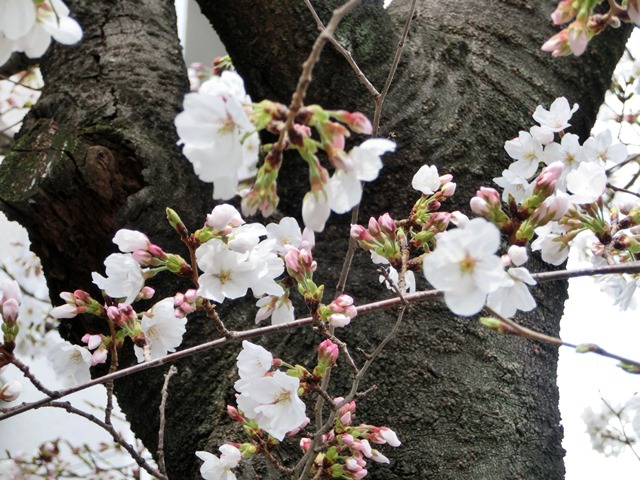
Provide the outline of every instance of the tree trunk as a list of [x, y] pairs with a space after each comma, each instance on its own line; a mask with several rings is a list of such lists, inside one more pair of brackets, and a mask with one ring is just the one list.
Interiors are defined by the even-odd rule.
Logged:
[[[86, 33], [81, 45], [69, 48], [57, 47], [41, 62], [46, 85], [41, 101], [28, 116], [15, 147], [0, 168], [0, 195], [3, 211], [29, 228], [34, 249], [41, 257], [53, 299], [62, 290], [84, 288], [96, 293], [90, 282], [90, 271], [100, 271], [114, 232], [121, 227], [141, 229], [168, 251], [184, 253], [163, 217], [165, 206], [174, 207], [192, 230], [199, 228], [212, 205], [210, 186], [200, 185], [177, 147], [173, 120], [187, 86], [179, 51], [172, 2], [114, 0], [97, 2], [68, 1]], [[554, 1], [424, 0], [419, 2], [403, 58], [383, 113], [382, 134], [397, 141], [397, 152], [387, 158], [379, 179], [366, 189], [360, 220], [389, 211], [396, 218], [407, 214], [418, 194], [409, 187], [412, 175], [424, 163], [437, 165], [441, 173], [452, 173], [458, 185], [456, 208], [464, 209], [478, 186], [487, 185], [510, 163], [502, 144], [530, 125], [534, 107], [563, 95], [580, 106], [571, 130], [586, 138], [629, 30], [612, 31], [595, 40], [584, 57], [553, 59], [539, 47], [554, 32], [548, 20]], [[373, 466], [368, 479], [561, 479], [564, 472], [556, 375], [557, 349], [524, 340], [497, 336], [480, 327], [476, 318], [454, 318], [439, 301], [409, 306], [401, 331], [376, 363], [362, 388], [379, 387], [358, 404], [358, 421], [395, 428], [404, 446], [382, 451], [392, 459], [391, 466]], [[318, 30], [302, 1], [200, 0], [201, 7], [220, 35], [254, 99], [270, 98], [287, 103]], [[170, 479], [199, 478], [195, 450], [215, 450], [224, 441], [243, 441], [242, 432], [227, 417], [223, 407], [233, 401], [237, 345], [180, 361], [170, 389], [165, 450]], [[385, 12], [380, 1], [366, 0], [338, 30], [336, 37], [351, 50], [361, 68], [381, 90], [410, 2], [398, 0]], [[317, 67], [307, 102], [373, 113], [373, 101], [341, 56], [327, 46]], [[136, 432], [153, 453], [157, 445], [157, 408], [163, 372], [158, 369], [117, 381], [117, 398]], [[337, 280], [349, 233], [348, 216], [333, 217], [317, 243], [318, 276], [329, 298]], [[567, 288], [557, 283], [532, 289], [541, 308], [516, 320], [545, 333], [556, 336]], [[337, 334], [351, 347], [371, 351], [390, 329], [395, 311], [365, 315]], [[311, 360], [320, 335], [308, 329], [258, 340], [277, 355], [296, 364]], [[377, 280], [377, 273], [365, 254], [357, 255], [345, 290], [361, 304], [389, 295]], [[279, 216], [299, 216], [306, 178], [299, 161], [289, 160], [281, 177]], [[232, 328], [249, 328], [253, 322], [253, 301], [238, 305], [225, 303], [218, 312]], [[185, 347], [216, 337], [208, 319], [190, 317]], [[157, 300], [189, 287], [185, 282], [157, 277]], [[63, 323], [63, 333], [70, 339], [99, 326], [75, 320]], [[281, 478], [262, 465], [244, 467], [242, 478]], [[339, 369], [329, 391], [339, 396], [349, 380], [348, 371]], [[314, 2], [323, 20], [328, 21], [330, 2]]]

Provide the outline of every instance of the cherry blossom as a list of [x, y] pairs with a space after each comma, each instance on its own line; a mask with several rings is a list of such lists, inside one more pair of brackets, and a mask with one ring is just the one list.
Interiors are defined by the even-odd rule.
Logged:
[[60, 343], [51, 349], [48, 356], [56, 373], [68, 383], [77, 385], [88, 382], [91, 378], [89, 369], [92, 362], [92, 358], [90, 352], [85, 348], [65, 342], [66, 343]]
[[570, 198], [572, 202], [578, 204], [591, 203], [595, 201], [604, 193], [607, 182], [607, 175], [604, 166], [599, 162], [583, 162], [574, 170], [569, 173], [566, 179], [567, 185], [567, 189], [574, 194]]
[[412, 188], [419, 191], [425, 195], [433, 195], [440, 187], [441, 183], [437, 168], [435, 165], [430, 166], [426, 165], [422, 165], [412, 179]]
[[584, 142], [583, 147], [583, 152], [587, 161], [595, 161], [599, 160], [605, 163], [610, 162], [614, 164], [618, 164], [627, 158], [627, 148], [623, 143], [612, 144], [612, 135], [610, 130], [604, 130], [595, 137], [591, 137]]
[[[224, 71], [221, 76], [215, 76], [203, 83], [197, 93], [188, 93], [184, 99], [184, 111], [177, 115], [175, 123], [181, 142], [184, 146], [183, 153], [192, 164], [196, 174], [203, 182], [214, 182], [214, 199], [228, 199], [236, 195], [239, 181], [255, 174], [255, 167], [258, 157], [257, 145], [259, 141], [254, 127], [245, 110], [250, 108], [250, 99], [246, 94], [242, 80], [235, 72]], [[248, 141], [246, 148], [242, 145]]]
[[536, 303], [526, 285], [535, 285], [536, 282], [526, 268], [522, 267], [510, 268], [507, 272], [511, 281], [506, 285], [502, 286], [495, 291], [489, 294], [487, 300], [487, 305], [503, 316], [508, 317], [514, 316], [517, 310], [525, 311], [529, 311], [536, 307]]
[[19, 397], [23, 390], [22, 384], [18, 380], [13, 380], [3, 385], [0, 389], [0, 401], [6, 402], [10, 402], [15, 401]]
[[145, 250], [150, 244], [148, 237], [141, 232], [127, 229], [121, 229], [116, 232], [112, 242], [115, 243], [123, 253], [130, 253], [139, 250]]
[[502, 171], [502, 177], [498, 177], [493, 179], [494, 182], [503, 189], [502, 198], [503, 202], [507, 203], [509, 201], [509, 197], [512, 196], [517, 204], [521, 204], [525, 199], [531, 195], [533, 188], [533, 183], [528, 182], [528, 180], [522, 176], [509, 169]]
[[276, 371], [272, 376], [255, 379], [244, 385], [237, 399], [238, 407], [247, 417], [255, 420], [259, 427], [275, 438], [281, 441], [287, 433], [293, 430], [306, 421], [305, 405], [299, 397], [297, 392], [300, 385], [300, 379], [288, 375], [280, 371]]
[[500, 244], [500, 231], [492, 224], [481, 218], [477, 218], [470, 221], [466, 228], [447, 231], [439, 235], [437, 248], [424, 259], [423, 264], [425, 276], [434, 287], [444, 291], [445, 301], [450, 310], [459, 315], [470, 316], [480, 311], [484, 305], [488, 294], [509, 283], [509, 278], [504, 271], [501, 260], [495, 253]]
[[302, 209], [302, 217], [305, 225], [312, 230], [316, 232], [320, 232], [324, 230], [325, 224], [329, 217], [331, 209], [329, 202], [328, 192], [325, 188], [319, 191], [311, 191], [306, 194], [303, 200]]
[[24, 52], [29, 58], [36, 58], [42, 56], [50, 46], [52, 36], [57, 42], [66, 45], [76, 44], [82, 37], [82, 29], [76, 21], [69, 17], [69, 10], [62, 0], [45, 0], [41, 1], [19, 0], [0, 0], [0, 65], [6, 62], [13, 52]]
[[295, 319], [294, 314], [294, 308], [291, 301], [288, 296], [280, 297], [271, 295], [260, 298], [256, 304], [259, 309], [256, 315], [256, 323], [257, 323], [270, 317], [272, 325], [278, 325], [292, 322]]
[[550, 128], [553, 132], [559, 132], [564, 130], [570, 126], [569, 121], [573, 114], [578, 109], [578, 105], [574, 104], [571, 108], [568, 101], [565, 97], [560, 97], [555, 99], [548, 111], [540, 105], [536, 108], [533, 115], [533, 119], [537, 121], [541, 126]]
[[232, 445], [226, 444], [219, 447], [221, 453], [220, 457], [214, 455], [205, 451], [197, 451], [196, 455], [204, 462], [200, 469], [200, 473], [205, 480], [236, 480], [236, 476], [230, 469], [237, 467], [242, 457], [240, 450]]
[[119, 254], [115, 253], [108, 256], [104, 262], [107, 278], [95, 272], [92, 273], [93, 282], [110, 297], [116, 299], [120, 299], [124, 298], [124, 304], [129, 305], [133, 302], [144, 286], [144, 278], [143, 273], [139, 265], [131, 254]]
[[[174, 352], [177, 347], [182, 343], [182, 338], [186, 330], [186, 318], [179, 318], [175, 316], [174, 309], [174, 300], [172, 296], [164, 299], [157, 303], [147, 312], [142, 315], [141, 328], [149, 348], [149, 359], [154, 359], [162, 357], [170, 352]], [[135, 353], [139, 362], [145, 360], [142, 347], [134, 346]]]
[[510, 157], [517, 160], [509, 166], [509, 170], [516, 175], [528, 179], [534, 176], [538, 169], [539, 164], [543, 159], [543, 145], [535, 139], [530, 133], [521, 131], [518, 138], [506, 142], [504, 147]]
[[[201, 296], [222, 303], [225, 298], [233, 299], [244, 296], [249, 288], [253, 286], [261, 290], [276, 290], [276, 294], [282, 294], [282, 289], [259, 283], [261, 279], [269, 274], [270, 270], [269, 261], [257, 255], [250, 259], [249, 253], [239, 253], [229, 249], [225, 243], [218, 239], [212, 239], [196, 249], [196, 257], [198, 265], [204, 272], [199, 279], [200, 286], [197, 292]], [[273, 279], [265, 278], [271, 284]]]
[[372, 181], [376, 179], [379, 171], [382, 167], [381, 154], [395, 151], [395, 143], [388, 139], [368, 139], [359, 146], [354, 147], [343, 161], [345, 169], [337, 169], [327, 185], [328, 200], [331, 210], [340, 214], [348, 211], [360, 202], [362, 191], [361, 181]]

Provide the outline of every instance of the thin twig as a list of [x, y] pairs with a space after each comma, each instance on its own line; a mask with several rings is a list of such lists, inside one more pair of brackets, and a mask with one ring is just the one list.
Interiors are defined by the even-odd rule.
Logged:
[[161, 401], [159, 409], [159, 421], [158, 444], [158, 448], [157, 452], [158, 458], [158, 466], [159, 470], [163, 475], [167, 475], [165, 463], [164, 446], [165, 422], [166, 403], [168, 396], [168, 388], [171, 377], [177, 373], [177, 369], [175, 366], [171, 366], [165, 376], [164, 382], [161, 393]]
[[55, 393], [44, 386], [35, 376], [30, 370], [29, 367], [17, 358], [11, 353], [5, 352], [0, 346], [0, 352], [2, 357], [12, 364], [17, 367], [28, 380], [40, 391], [51, 398]]
[[[111, 361], [109, 371], [109, 373], [114, 373], [118, 368], [118, 353], [115, 326], [113, 321], [107, 316], [107, 322], [109, 326], [111, 338]], [[107, 393], [107, 404], [105, 410], [105, 423], [111, 424], [111, 414], [113, 410], [113, 399], [114, 381], [107, 381], [105, 385]]]
[[400, 60], [409, 31], [411, 22], [414, 15], [417, 2], [417, 0], [413, 0], [411, 5], [409, 14], [405, 23], [403, 31], [398, 44], [391, 68], [388, 75], [381, 93], [375, 99], [375, 107], [373, 125], [373, 135], [377, 137], [380, 123], [382, 108], [387, 95], [390, 88]]
[[45, 406], [64, 409], [69, 413], [77, 415], [86, 419], [100, 427], [109, 433], [117, 444], [123, 447], [136, 462], [137, 464], [151, 475], [161, 480], [168, 480], [166, 476], [150, 465], [145, 458], [141, 456], [137, 450], [130, 444], [117, 432], [113, 426], [102, 421], [93, 415], [83, 411], [74, 407], [68, 402], [56, 402], [58, 401], [49, 403], [49, 404]]
[[[329, 41], [336, 49], [347, 61], [360, 81], [368, 90], [374, 98], [378, 96], [379, 92], [362, 71], [353, 58], [350, 52], [343, 47], [332, 35], [329, 40]], [[326, 28], [322, 21], [317, 14], [310, 0], [304, 0], [305, 3], [312, 15], [320, 32], [323, 32]]]

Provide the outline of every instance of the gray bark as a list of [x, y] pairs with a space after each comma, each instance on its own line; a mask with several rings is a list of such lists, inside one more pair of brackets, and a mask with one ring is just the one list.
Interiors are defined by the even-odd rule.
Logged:
[[[194, 231], [212, 206], [210, 187], [200, 185], [176, 147], [173, 120], [186, 88], [185, 69], [180, 63], [171, 2], [75, 1], [68, 4], [85, 29], [85, 38], [77, 48], [55, 48], [42, 62], [47, 87], [40, 102], [30, 115], [11, 154], [0, 167], [0, 195], [3, 210], [29, 228], [35, 251], [41, 256], [53, 299], [59, 291], [83, 288], [94, 291], [89, 278], [110, 251], [112, 234], [120, 227], [139, 228], [170, 252], [181, 248], [162, 216], [166, 205], [176, 209]], [[478, 186], [487, 184], [509, 164], [501, 144], [530, 126], [532, 109], [562, 95], [581, 105], [572, 130], [586, 138], [628, 32], [623, 29], [598, 37], [582, 59], [553, 59], [538, 48], [553, 32], [548, 20], [554, 1], [441, 1], [420, 0], [404, 56], [384, 112], [381, 132], [398, 142], [397, 152], [387, 158], [379, 179], [366, 189], [361, 219], [388, 211], [395, 217], [405, 215], [417, 196], [409, 187], [412, 175], [423, 163], [436, 164], [442, 173], [451, 172], [458, 184], [457, 207], [463, 209]], [[404, 444], [398, 449], [381, 448], [392, 460], [391, 466], [373, 466], [368, 479], [561, 479], [564, 472], [555, 375], [557, 349], [523, 340], [498, 336], [479, 328], [477, 318], [453, 318], [439, 302], [410, 306], [401, 332], [373, 368], [362, 391], [375, 384], [379, 388], [358, 404], [358, 421], [394, 427]], [[199, 2], [229, 50], [254, 99], [269, 98], [287, 103], [317, 30], [301, 1], [203, 0]], [[234, 363], [237, 345], [178, 362], [179, 375], [173, 379], [169, 397], [166, 454], [170, 478], [198, 478], [195, 450], [215, 451], [222, 441], [242, 441], [242, 433], [224, 414], [224, 405], [233, 402]], [[378, 1], [366, 1], [336, 34], [379, 88], [387, 72], [409, 2], [397, 0], [387, 13]], [[339, 55], [327, 47], [316, 70], [308, 101], [371, 113], [373, 102]], [[163, 371], [139, 373], [116, 384], [118, 399], [137, 434], [153, 452], [157, 443], [157, 408]], [[333, 218], [317, 242], [318, 278], [327, 285], [327, 299], [335, 285], [347, 243], [348, 217]], [[545, 333], [556, 336], [566, 289], [557, 284], [533, 289], [541, 308], [516, 320]], [[391, 327], [394, 311], [363, 316], [339, 334], [354, 349], [370, 351]], [[311, 360], [320, 335], [310, 330], [259, 339], [275, 353], [297, 364]], [[357, 255], [346, 290], [361, 304], [386, 295], [366, 254]], [[298, 216], [307, 177], [294, 159], [283, 170], [278, 216]], [[240, 306], [222, 305], [219, 315], [235, 329], [252, 325], [252, 301]], [[208, 320], [196, 317], [190, 320], [184, 346], [193, 345], [216, 336]], [[101, 327], [85, 319], [63, 323], [63, 331], [69, 339]], [[184, 281], [157, 279], [158, 299], [189, 287]], [[243, 478], [280, 478], [261, 465], [244, 467]], [[330, 392], [338, 396], [349, 381], [347, 369], [339, 369]], [[314, 2], [327, 21], [330, 2]]]

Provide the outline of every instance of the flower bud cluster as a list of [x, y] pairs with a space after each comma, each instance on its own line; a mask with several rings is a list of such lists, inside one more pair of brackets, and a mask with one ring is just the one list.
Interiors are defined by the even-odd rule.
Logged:
[[[387, 444], [394, 447], [402, 445], [394, 431], [386, 427], [380, 427], [364, 424], [357, 426], [352, 425], [357, 403], [352, 401], [344, 404], [336, 411], [336, 420], [334, 428], [322, 436], [323, 450], [314, 457], [312, 472], [321, 475], [331, 478], [362, 479], [368, 474], [367, 467], [368, 460], [380, 463], [389, 463], [389, 459], [370, 444]], [[300, 447], [306, 453], [312, 443], [310, 438], [304, 437], [300, 440]], [[333, 400], [335, 404], [340, 404], [344, 400], [339, 397]]]
[[602, 2], [590, 0], [561, 0], [551, 15], [551, 19], [555, 25], [561, 25], [571, 22], [568, 26], [545, 42], [542, 47], [543, 51], [551, 52], [553, 56], [563, 56], [572, 54], [576, 56], [582, 55], [586, 49], [588, 42], [596, 35], [600, 33], [608, 26], [618, 28], [622, 21], [640, 25], [640, 6], [638, 0], [627, 0], [625, 8], [614, 2], [610, 3], [609, 11], [605, 13], [594, 13], [594, 9]]
[[392, 264], [400, 260], [400, 247], [397, 240], [396, 223], [387, 212], [376, 219], [371, 216], [367, 228], [356, 224], [351, 226], [351, 237], [358, 241], [359, 245], [365, 250], [374, 252], [384, 258]]

